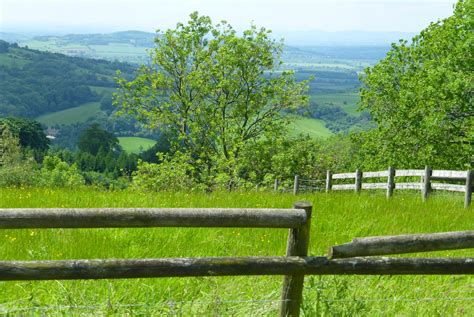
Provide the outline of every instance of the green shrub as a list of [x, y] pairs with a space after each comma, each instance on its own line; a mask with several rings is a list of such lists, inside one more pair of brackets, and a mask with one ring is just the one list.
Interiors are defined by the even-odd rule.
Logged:
[[93, 171], [83, 173], [86, 185], [89, 185], [98, 188], [113, 190], [122, 190], [127, 188], [130, 183], [126, 177], [115, 179], [106, 175], [105, 174]]
[[33, 162], [27, 162], [27, 163], [5, 166], [0, 168], [0, 187], [20, 187], [25, 186], [29, 187], [37, 184], [39, 179], [39, 175], [38, 171], [35, 167], [36, 164]]
[[39, 185], [49, 187], [76, 187], [84, 185], [85, 183], [84, 179], [80, 172], [75, 164], [69, 165], [58, 157], [54, 156], [46, 156], [43, 161], [43, 165], [40, 171], [40, 176]]
[[204, 185], [199, 185], [193, 178], [193, 174], [194, 170], [193, 166], [189, 163], [191, 159], [189, 155], [178, 152], [171, 157], [158, 153], [161, 163], [159, 164], [150, 163], [139, 161], [137, 170], [133, 175], [133, 181], [135, 186], [139, 189], [149, 191], [162, 191], [166, 190], [173, 191], [189, 191], [202, 190]]
[[12, 187], [31, 186], [35, 185], [38, 179], [38, 173], [36, 169], [36, 163], [33, 158], [25, 158], [25, 155], [22, 151], [20, 145], [20, 139], [14, 136], [6, 125], [2, 124], [0, 128], [0, 187]]

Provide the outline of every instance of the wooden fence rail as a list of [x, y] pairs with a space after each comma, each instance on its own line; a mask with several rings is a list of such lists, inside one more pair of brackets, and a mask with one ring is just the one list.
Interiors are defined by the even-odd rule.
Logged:
[[[0, 229], [47, 228], [158, 227], [241, 227], [289, 228], [286, 256], [260, 257], [165, 258], [155, 259], [108, 259], [40, 261], [0, 261], [0, 281], [17, 280], [93, 279], [138, 278], [201, 276], [268, 275], [284, 275], [280, 316], [298, 316], [300, 312], [304, 276], [309, 274], [324, 275], [347, 274], [368, 275], [433, 274], [474, 274], [474, 258], [366, 258], [332, 259], [322, 256], [308, 256], [312, 211], [312, 205], [306, 202], [296, 202], [292, 209], [170, 209], [144, 208], [40, 209], [0, 209]], [[471, 246], [473, 235], [471, 231], [467, 234], [456, 238], [469, 240], [468, 244], [461, 242], [463, 246]]]
[[[36, 208], [0, 209], [0, 229], [49, 228], [99, 228], [122, 227], [231, 227], [290, 228], [286, 253], [289, 258], [307, 256], [309, 243], [310, 224], [312, 205], [306, 202], [296, 202], [293, 209], [247, 209], [191, 208], [187, 209], [171, 208], [102, 208], [74, 209], [54, 208], [40, 209]], [[304, 271], [294, 266], [283, 268], [288, 264], [283, 256], [279, 270], [271, 268], [278, 263], [278, 258], [274, 261], [270, 258], [262, 258], [263, 264], [259, 266], [259, 258], [158, 259], [114, 260], [109, 259], [97, 260], [49, 261], [0, 261], [0, 280], [27, 280], [119, 278], [140, 277], [242, 275], [261, 274], [271, 274], [288, 273], [283, 282], [281, 316], [298, 316], [302, 299]]]
[[369, 258], [329, 259], [323, 256], [310, 256], [306, 257], [292, 256], [278, 256], [276, 257], [226, 257], [192, 258], [131, 259], [66, 260], [44, 261], [0, 261], [0, 280], [48, 280], [141, 278], [176, 277], [219, 276], [268, 275], [288, 275], [292, 276], [309, 275], [459, 275], [474, 274], [474, 258]]
[[[326, 192], [334, 190], [352, 190], [357, 193], [364, 189], [385, 189], [387, 198], [393, 197], [394, 190], [420, 190], [422, 194], [422, 199], [427, 200], [432, 190], [439, 190], [465, 193], [464, 205], [467, 209], [471, 203], [473, 188], [474, 170], [462, 171], [440, 170], [433, 170], [427, 165], [424, 170], [420, 169], [397, 170], [390, 166], [386, 171], [362, 172], [359, 168], [355, 172], [343, 173], [333, 173], [327, 170], [325, 186], [313, 186], [309, 185], [301, 186], [301, 181], [299, 177], [295, 177], [293, 194], [297, 194], [302, 190], [321, 190], [324, 188]], [[419, 177], [421, 182], [395, 182], [398, 177]], [[363, 180], [372, 178], [381, 179], [386, 178], [386, 182], [370, 183]], [[341, 180], [353, 180], [353, 184], [340, 184], [334, 183]], [[463, 184], [453, 184], [452, 182], [463, 182]], [[441, 182], [450, 182], [452, 183], [439, 183]]]
[[308, 223], [308, 215], [304, 209], [299, 209], [300, 204], [294, 209], [231, 209], [197, 208], [192, 209], [182, 208], [88, 208], [79, 209], [55, 208], [37, 209], [33, 208], [11, 209], [0, 209], [0, 229], [39, 228], [99, 228], [122, 227], [221, 227], [296, 228]]
[[463, 231], [461, 232], [449, 232], [429, 234], [415, 234], [392, 236], [357, 238], [350, 243], [340, 245], [331, 247], [328, 252], [330, 258], [342, 258], [393, 254], [412, 253], [434, 251], [474, 248], [474, 231]]

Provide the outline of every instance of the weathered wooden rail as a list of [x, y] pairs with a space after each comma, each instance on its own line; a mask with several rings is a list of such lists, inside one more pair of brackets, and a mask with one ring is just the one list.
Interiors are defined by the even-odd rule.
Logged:
[[289, 228], [286, 257], [222, 258], [178, 259], [140, 259], [118, 260], [111, 259], [50, 261], [0, 261], [0, 280], [31, 280], [76, 279], [126, 278], [149, 277], [198, 276], [243, 275], [286, 275], [283, 282], [281, 316], [298, 315], [301, 303], [304, 275], [307, 268], [299, 257], [304, 257], [308, 255], [310, 224], [312, 209], [311, 203], [297, 202], [292, 209], [239, 209], [205, 208], [183, 209], [135, 208], [112, 208], [66, 209], [62, 208], [42, 209], [33, 208], [19, 209], [0, 209], [0, 229], [49, 228], [100, 228], [123, 227], [238, 227], [261, 228]]
[[[474, 258], [365, 258], [329, 259], [323, 256], [289, 257], [277, 256], [273, 257], [230, 257], [184, 258], [138, 259], [125, 259], [121, 260], [111, 259], [37, 261], [0, 261], [0, 280], [39, 280], [104, 279], [178, 277], [217, 276], [274, 275], [457, 275], [474, 274]], [[290, 299], [281, 299], [286, 302]]]
[[[123, 227], [234, 227], [289, 228], [286, 256], [258, 257], [163, 258], [159, 259], [101, 259], [79, 260], [0, 261], [0, 281], [21, 280], [94, 279], [140, 278], [208, 276], [264, 275], [284, 275], [280, 316], [299, 316], [304, 278], [308, 274], [327, 275], [368, 275], [437, 274], [445, 275], [462, 274], [474, 274], [474, 258], [361, 258], [331, 259], [321, 256], [308, 256], [312, 209], [311, 203], [297, 202], [292, 209], [173, 209], [139, 208], [47, 209], [0, 209], [0, 229], [49, 228], [100, 228]], [[468, 236], [472, 239], [472, 231]], [[378, 248], [384, 248], [383, 243]]]
[[[334, 174], [330, 171], [327, 172], [324, 189], [327, 192], [334, 190], [352, 190], [358, 193], [362, 190], [385, 189], [387, 198], [393, 196], [394, 190], [420, 190], [422, 194], [422, 199], [427, 200], [432, 190], [439, 190], [465, 193], [464, 204], [466, 208], [470, 206], [471, 202], [474, 182], [474, 170], [463, 171], [441, 170], [433, 170], [427, 166], [424, 170], [420, 169], [397, 170], [390, 166], [386, 171], [364, 172], [358, 168], [355, 172]], [[305, 189], [323, 190], [323, 186], [314, 186], [302, 185], [299, 176], [295, 176], [293, 193], [296, 194]], [[421, 182], [395, 182], [398, 177], [419, 177]], [[382, 179], [385, 178], [386, 182], [364, 182], [365, 179]], [[353, 184], [335, 184], [336, 181], [353, 180]], [[306, 182], [310, 181], [317, 182], [317, 180], [306, 180]], [[457, 181], [457, 185], [452, 183]]]
[[380, 255], [411, 253], [446, 250], [474, 248], [474, 231], [463, 231], [461, 232], [448, 232], [429, 234], [413, 234], [393, 236], [370, 237], [358, 238], [349, 243], [331, 247], [328, 252], [330, 258], [343, 258]]

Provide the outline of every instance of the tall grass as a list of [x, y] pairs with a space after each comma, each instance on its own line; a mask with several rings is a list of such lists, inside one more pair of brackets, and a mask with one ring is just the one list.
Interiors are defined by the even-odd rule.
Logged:
[[[314, 204], [310, 249], [310, 255], [323, 255], [329, 246], [349, 241], [358, 236], [462, 230], [472, 229], [474, 209], [463, 209], [463, 198], [459, 195], [435, 195], [423, 204], [418, 194], [399, 193], [388, 202], [381, 192], [370, 192], [357, 195], [350, 193], [318, 194], [303, 194], [297, 197], [288, 194], [224, 192], [211, 194], [120, 192], [104, 192], [87, 189], [73, 190], [29, 189], [0, 189], [0, 208], [31, 207], [264, 207], [289, 208], [295, 200], [308, 200]], [[278, 310], [282, 277], [244, 277], [133, 279], [127, 280], [0, 282], [0, 312], [47, 314], [142, 314], [275, 315]], [[0, 260], [6, 260], [171, 257], [273, 255], [284, 255], [287, 231], [282, 229], [132, 228], [128, 229], [44, 229], [0, 230]], [[474, 278], [469, 276], [309, 276], [305, 283], [303, 313], [308, 316], [321, 315], [474, 315]], [[412, 255], [414, 256], [474, 256], [474, 251], [460, 250]]]

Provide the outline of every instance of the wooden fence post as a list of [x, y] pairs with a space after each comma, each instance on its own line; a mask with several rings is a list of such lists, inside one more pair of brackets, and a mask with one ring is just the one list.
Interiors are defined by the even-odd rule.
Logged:
[[431, 190], [431, 179], [432, 171], [431, 167], [427, 166], [425, 166], [424, 174], [423, 178], [422, 197], [423, 201], [426, 201], [428, 197]]
[[294, 182], [294, 187], [293, 191], [294, 195], [297, 195], [299, 191], [299, 176], [297, 175], [295, 175]]
[[395, 186], [395, 171], [394, 167], [390, 166], [388, 169], [387, 189], [386, 197], [390, 199], [393, 194], [393, 193]]
[[362, 171], [359, 169], [357, 169], [355, 173], [355, 191], [356, 193], [360, 193], [362, 186]]
[[[307, 256], [308, 252], [310, 232], [311, 225], [312, 207], [311, 203], [302, 201], [294, 204], [294, 209], [304, 209], [307, 216], [307, 220], [305, 224], [298, 228], [294, 228], [290, 229], [288, 239], [286, 255], [289, 256]], [[282, 297], [281, 296], [282, 301], [280, 309], [280, 316], [299, 316], [302, 299], [302, 295], [304, 279], [304, 274], [300, 274], [296, 275], [285, 276], [283, 284]]]
[[280, 179], [276, 178], [274, 184], [274, 191], [276, 191], [277, 193], [279, 185], [279, 180]]
[[331, 191], [332, 187], [332, 174], [330, 170], [327, 170], [326, 181], [326, 192], [327, 192]]
[[468, 170], [466, 176], [465, 198], [464, 207], [467, 208], [470, 206], [471, 202], [472, 193], [473, 189], [473, 183], [474, 171], [472, 170]]

